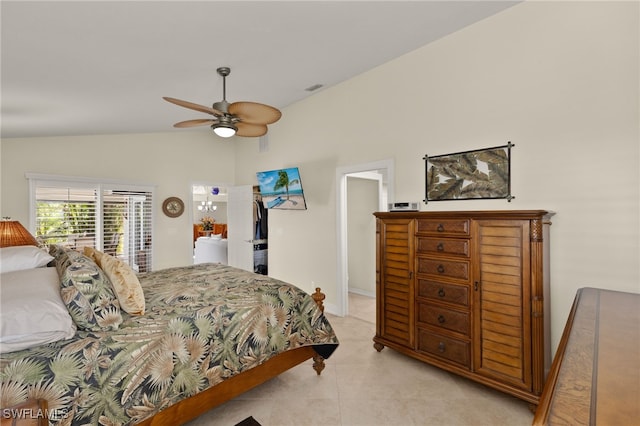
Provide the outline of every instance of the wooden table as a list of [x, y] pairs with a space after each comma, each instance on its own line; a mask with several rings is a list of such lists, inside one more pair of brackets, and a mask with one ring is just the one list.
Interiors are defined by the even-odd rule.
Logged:
[[533, 423], [535, 425], [640, 425], [640, 294], [627, 293], [591, 288], [583, 288], [578, 291], [548, 377]]

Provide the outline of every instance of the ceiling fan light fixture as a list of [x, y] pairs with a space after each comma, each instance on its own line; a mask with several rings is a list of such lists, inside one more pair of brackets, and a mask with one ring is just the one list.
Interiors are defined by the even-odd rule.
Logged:
[[279, 120], [282, 114], [279, 110], [271, 106], [255, 102], [235, 102], [230, 104], [226, 100], [226, 78], [230, 72], [230, 67], [221, 67], [216, 70], [223, 79], [223, 99], [209, 107], [170, 97], [162, 97], [168, 102], [197, 111], [212, 115], [215, 118], [187, 120], [174, 124], [174, 127], [183, 128], [204, 125], [209, 125], [218, 137], [227, 138], [237, 135], [243, 137], [259, 137], [267, 133], [267, 124], [272, 124]]
[[226, 124], [220, 123], [221, 124], [216, 124], [211, 126], [213, 130], [216, 134], [217, 135], [221, 137], [226, 138], [234, 136], [237, 130], [238, 129], [234, 126], [230, 124]]

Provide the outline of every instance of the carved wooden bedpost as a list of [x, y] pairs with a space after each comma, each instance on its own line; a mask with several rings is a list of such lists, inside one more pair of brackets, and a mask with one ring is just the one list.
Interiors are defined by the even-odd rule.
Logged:
[[[319, 307], [320, 311], [324, 313], [324, 308], [323, 301], [327, 296], [321, 292], [320, 287], [315, 287], [315, 292], [311, 295], [318, 307]], [[313, 356], [314, 365], [313, 363], [313, 369], [317, 372], [319, 376], [325, 367], [324, 360], [325, 359], [321, 356], [317, 354]]]
[[323, 301], [326, 297], [324, 293], [322, 293], [320, 287], [315, 287], [315, 291], [312, 295], [312, 297], [318, 306], [322, 313], [323, 311], [324, 313], [324, 308]]

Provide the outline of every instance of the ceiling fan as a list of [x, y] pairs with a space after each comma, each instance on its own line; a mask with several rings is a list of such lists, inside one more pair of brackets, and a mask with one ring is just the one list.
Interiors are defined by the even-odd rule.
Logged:
[[176, 123], [173, 127], [184, 128], [205, 125], [209, 125], [219, 137], [230, 137], [234, 135], [246, 137], [260, 137], [268, 132], [267, 124], [272, 124], [279, 120], [282, 114], [278, 109], [264, 104], [253, 102], [240, 102], [228, 103], [226, 99], [226, 78], [230, 73], [230, 67], [219, 67], [216, 72], [223, 77], [223, 100], [215, 103], [209, 107], [170, 97], [162, 97], [167, 101], [183, 107], [213, 115], [215, 118], [189, 120]]

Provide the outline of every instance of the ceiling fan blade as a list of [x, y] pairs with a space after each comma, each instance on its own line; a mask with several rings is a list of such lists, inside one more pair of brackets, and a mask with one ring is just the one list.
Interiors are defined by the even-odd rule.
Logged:
[[171, 103], [187, 108], [206, 113], [211, 114], [215, 116], [219, 116], [223, 115], [223, 113], [213, 108], [201, 105], [186, 101], [174, 98], [168, 97], [163, 97], [163, 99]]
[[263, 124], [256, 124], [243, 122], [234, 123], [237, 128], [237, 132], [236, 135], [246, 137], [258, 137], [263, 135], [267, 133], [267, 126]]
[[253, 102], [233, 102], [228, 109], [229, 113], [239, 118], [242, 122], [254, 124], [270, 124], [279, 120], [282, 114], [278, 109], [267, 105]]
[[210, 125], [214, 124], [218, 122], [218, 120], [210, 119], [192, 119], [194, 120], [190, 120], [179, 122], [174, 124], [174, 127], [179, 128], [185, 128], [206, 125]]

